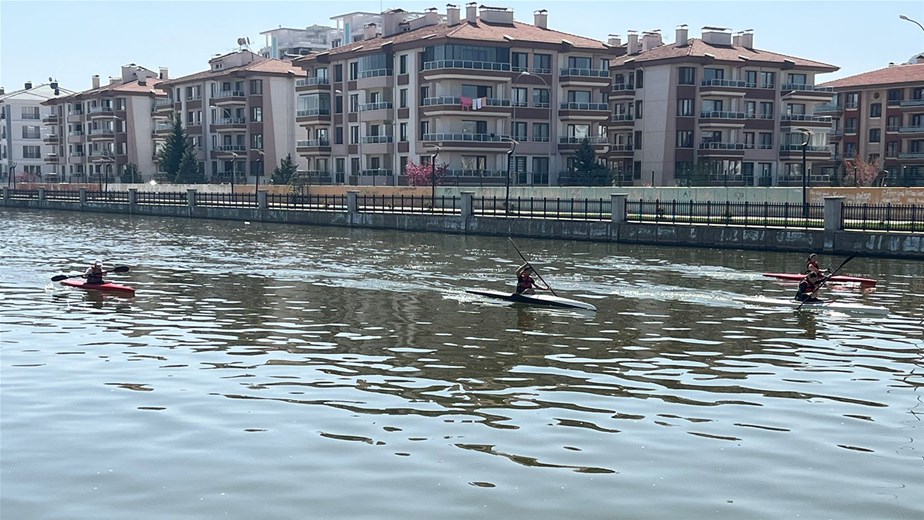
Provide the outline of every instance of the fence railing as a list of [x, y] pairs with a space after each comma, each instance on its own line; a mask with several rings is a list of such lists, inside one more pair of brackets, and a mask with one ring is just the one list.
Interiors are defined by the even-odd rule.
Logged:
[[[625, 215], [614, 215], [613, 198], [505, 198], [495, 197], [471, 197], [471, 212], [474, 216], [490, 218], [518, 218], [579, 221], [624, 221], [632, 223], [653, 224], [758, 227], [779, 227], [799, 229], [824, 229], [824, 204], [753, 202], [653, 200], [625, 200]], [[844, 203], [841, 208], [841, 228], [848, 231], [924, 233], [924, 206], [885, 204], [874, 205]], [[356, 212], [367, 213], [462, 215], [463, 197], [422, 195], [370, 195], [356, 195]], [[131, 192], [94, 190], [26, 190], [4, 188], [6, 200], [40, 200], [78, 205], [82, 202], [92, 203], [131, 204]], [[266, 193], [266, 208], [273, 210], [349, 212], [349, 195], [306, 195]], [[238, 208], [260, 208], [261, 196], [254, 193], [210, 193], [194, 192], [193, 205], [205, 207]], [[141, 205], [186, 206], [190, 203], [188, 192], [153, 192], [135, 191], [134, 204]]]

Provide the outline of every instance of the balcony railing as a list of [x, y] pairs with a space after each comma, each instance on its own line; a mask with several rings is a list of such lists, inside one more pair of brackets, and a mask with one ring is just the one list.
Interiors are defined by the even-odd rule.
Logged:
[[302, 148], [307, 147], [326, 147], [330, 146], [330, 139], [315, 139], [313, 140], [300, 140], [296, 142], [296, 147]]
[[328, 77], [311, 77], [309, 78], [300, 79], [296, 81], [296, 87], [312, 86], [323, 85], [329, 85], [330, 81]]
[[560, 77], [579, 77], [602, 78], [609, 78], [609, 70], [603, 70], [579, 68], [561, 68], [559, 72]]
[[608, 140], [607, 136], [589, 136], [585, 137], [559, 137], [559, 144], [581, 144], [586, 140], [592, 145], [598, 145], [607, 144]]
[[747, 82], [738, 80], [718, 79], [701, 80], [701, 87], [724, 87], [745, 88], [749, 87], [756, 88], [757, 84], [748, 84]]
[[741, 150], [752, 149], [753, 145], [745, 143], [729, 142], [709, 142], [707, 143], [700, 143], [698, 147], [701, 150]]
[[781, 121], [798, 121], [821, 122], [829, 122], [832, 120], [831, 116], [825, 116], [810, 114], [785, 114], [781, 116]]
[[326, 116], [330, 115], [330, 108], [314, 108], [312, 109], [308, 109], [298, 110], [296, 114], [298, 118], [299, 117]]
[[220, 145], [216, 147], [216, 151], [223, 152], [245, 152], [247, 148], [243, 145]]
[[509, 63], [501, 63], [464, 60], [437, 60], [424, 63], [424, 71], [453, 68], [460, 69], [498, 71], [510, 71], [511, 67]]
[[453, 142], [502, 142], [510, 140], [509, 136], [496, 134], [482, 133], [431, 133], [423, 135], [423, 141], [434, 142], [448, 141]]
[[918, 125], [916, 126], [903, 126], [899, 128], [899, 133], [919, 133], [924, 132], [924, 125]]
[[700, 114], [700, 118], [707, 119], [748, 119], [748, 114], [744, 112], [737, 112], [715, 111], [701, 111]]
[[242, 90], [226, 90], [224, 91], [218, 91], [213, 97], [213, 99], [222, 99], [236, 97], [244, 97], [245, 95]]
[[[780, 151], [802, 151], [804, 145], [798, 144], [784, 144], [779, 147]], [[830, 148], [826, 146], [809, 145], [804, 148], [808, 152], [830, 152]]]
[[605, 103], [574, 102], [562, 102], [560, 105], [560, 110], [569, 110], [592, 111], [609, 111], [609, 106]]
[[359, 76], [361, 78], [368, 78], [389, 76], [393, 75], [393, 69], [373, 69], [371, 70], [366, 70], [360, 71]]
[[834, 93], [834, 87], [824, 87], [806, 84], [791, 84], [781, 84], [781, 92], [799, 91], [802, 92], [829, 92]]
[[[462, 97], [458, 96], [439, 96], [435, 97], [424, 98], [422, 101], [422, 106], [432, 106], [449, 105], [462, 106]], [[508, 99], [482, 98], [482, 107], [504, 107], [511, 106], [511, 101]], [[518, 105], [522, 107], [526, 105]]]
[[246, 123], [245, 118], [241, 117], [234, 117], [230, 118], [220, 118], [215, 121], [215, 125], [242, 125]]
[[89, 112], [91, 114], [106, 113], [110, 113], [114, 112], [114, 108], [107, 106], [96, 106], [94, 107], [90, 107]]
[[393, 142], [393, 136], [389, 135], [381, 135], [377, 136], [366, 136], [362, 138], [362, 142], [366, 144], [376, 144], [389, 143]]
[[393, 106], [392, 102], [376, 102], [374, 103], [366, 103], [360, 105], [360, 111], [365, 111], [382, 110], [391, 109]]
[[900, 106], [905, 107], [920, 106], [924, 106], [924, 99], [912, 99], [908, 100], [902, 100]]

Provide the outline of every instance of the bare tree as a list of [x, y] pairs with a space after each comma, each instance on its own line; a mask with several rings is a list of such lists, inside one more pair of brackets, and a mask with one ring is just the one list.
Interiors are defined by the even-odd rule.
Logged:
[[862, 159], [858, 154], [843, 160], [843, 164], [846, 172], [845, 179], [845, 184], [859, 187], [881, 185], [885, 173], [882, 169], [882, 158], [866, 160]]

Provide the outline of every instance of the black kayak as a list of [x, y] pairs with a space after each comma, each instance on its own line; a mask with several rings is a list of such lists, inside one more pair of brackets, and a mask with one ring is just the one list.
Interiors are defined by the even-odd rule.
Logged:
[[524, 294], [510, 293], [487, 290], [465, 290], [469, 293], [503, 300], [516, 303], [563, 308], [580, 309], [584, 310], [597, 311], [594, 305], [584, 302], [552, 295], [540, 294]]

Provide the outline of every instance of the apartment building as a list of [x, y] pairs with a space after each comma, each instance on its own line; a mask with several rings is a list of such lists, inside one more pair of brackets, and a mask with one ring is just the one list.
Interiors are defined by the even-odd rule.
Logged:
[[801, 185], [804, 170], [807, 182], [824, 185], [830, 179], [813, 167], [831, 160], [829, 138], [832, 119], [818, 107], [831, 103], [833, 88], [815, 84], [817, 75], [839, 70], [832, 65], [757, 49], [752, 30], [734, 34], [727, 28], [703, 27], [700, 38], [690, 38], [687, 25], [676, 28], [675, 43], [664, 44], [660, 31], [628, 34], [628, 41], [610, 40], [611, 45], [624, 45], [626, 53], [612, 62], [613, 86], [609, 99], [613, 120], [609, 128], [611, 146], [606, 156], [621, 185], [663, 185], [694, 184], [765, 186]]
[[305, 77], [305, 72], [288, 62], [262, 57], [246, 48], [211, 58], [208, 70], [164, 81], [161, 85], [167, 94], [166, 98], [158, 100], [154, 108], [154, 134], [159, 146], [172, 131], [174, 117], [180, 117], [191, 145], [195, 148], [208, 182], [259, 183], [259, 178], [270, 175], [275, 165], [289, 154], [297, 163], [298, 157], [295, 152], [295, 87], [297, 79]]
[[383, 12], [381, 25], [366, 24], [362, 40], [293, 60], [309, 76], [297, 84], [298, 153], [306, 160], [308, 170], [335, 183], [400, 185], [407, 182], [403, 174], [408, 163], [446, 165], [443, 184], [496, 184], [505, 182], [509, 155], [514, 184], [553, 185], [585, 137], [602, 153], [607, 143], [609, 72], [611, 60], [625, 51], [595, 40], [549, 29], [547, 11], [535, 11], [532, 24], [515, 21], [513, 10], [470, 3], [463, 9], [449, 4], [444, 15], [432, 9], [413, 19], [402, 9]]
[[24, 88], [7, 93], [4, 88], [0, 88], [0, 173], [9, 186], [19, 182], [28, 182], [55, 181], [57, 176], [55, 165], [45, 162], [54, 160], [58, 142], [57, 135], [53, 133], [43, 132], [43, 124], [52, 118], [52, 108], [41, 104], [56, 97], [74, 94], [69, 90], [61, 88], [56, 81], [52, 80], [48, 83], [36, 84], [30, 82], [24, 83]]
[[831, 115], [833, 122], [831, 134], [833, 154], [832, 161], [826, 168], [849, 184], [852, 171], [852, 162], [858, 158], [866, 162], [875, 164], [888, 173], [884, 175], [884, 184], [896, 186], [924, 186], [924, 54], [911, 63], [898, 65], [892, 64], [888, 67], [825, 83], [821, 86], [833, 89], [835, 95], [832, 103], [820, 108], [822, 112]]
[[63, 182], [116, 182], [130, 164], [136, 167], [145, 180], [153, 178], [156, 171], [154, 143], [151, 138], [153, 131], [151, 113], [156, 99], [164, 95], [159, 85], [166, 70], [155, 72], [134, 64], [122, 66], [120, 76], [109, 78], [108, 84], [102, 84], [98, 75], [91, 76], [92, 89], [47, 100], [43, 104], [52, 111], [44, 121], [48, 130], [46, 138], [54, 143], [54, 151], [44, 159], [46, 163], [53, 166], [56, 179]]
[[266, 58], [281, 59], [289, 59], [316, 52], [324, 51], [332, 47], [334, 42], [340, 38], [341, 32], [332, 27], [313, 25], [302, 29], [281, 27], [261, 32], [260, 34], [265, 36], [265, 46], [259, 50], [260, 55]]

